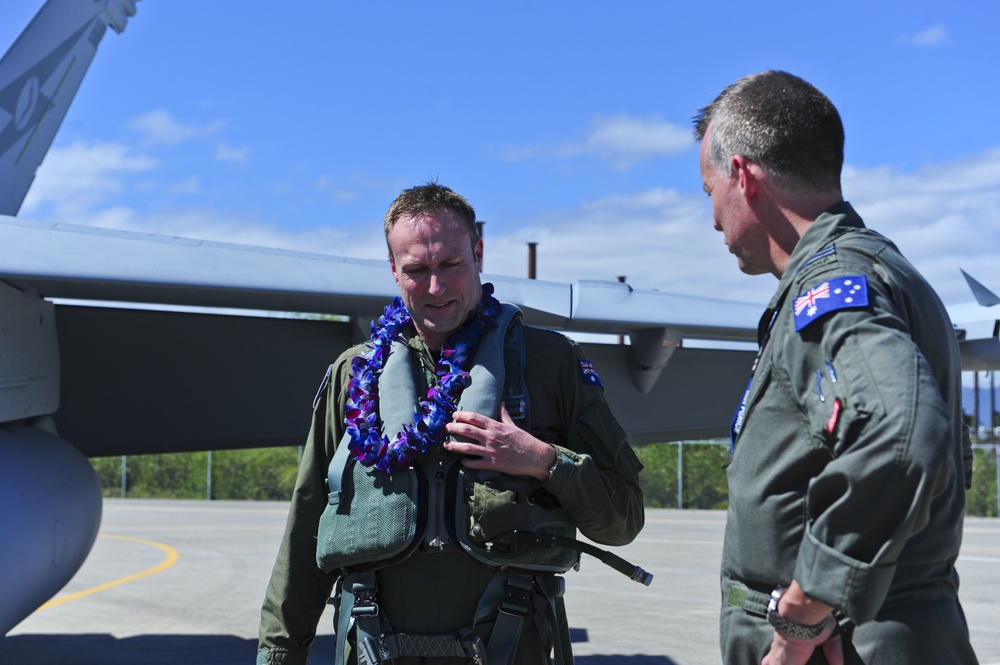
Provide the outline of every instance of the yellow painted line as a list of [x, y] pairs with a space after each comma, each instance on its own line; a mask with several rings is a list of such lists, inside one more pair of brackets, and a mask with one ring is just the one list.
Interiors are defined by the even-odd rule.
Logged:
[[52, 599], [40, 606], [37, 611], [50, 608], [128, 583], [166, 570], [173, 566], [179, 558], [179, 554], [176, 549], [163, 543], [131, 537], [115, 535], [99, 535], [102, 537], [148, 545], [161, 549], [165, 554], [164, 560], [157, 566], [144, 571], [108, 582], [64, 596]]

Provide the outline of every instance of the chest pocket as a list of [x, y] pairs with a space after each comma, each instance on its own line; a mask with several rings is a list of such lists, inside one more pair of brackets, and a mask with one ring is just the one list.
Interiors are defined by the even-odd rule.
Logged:
[[328, 483], [328, 503], [320, 519], [317, 543], [317, 565], [325, 572], [343, 569], [354, 570], [369, 568], [374, 564], [387, 565], [407, 557], [416, 546], [426, 525], [426, 511], [418, 512], [419, 496], [426, 493], [425, 475], [419, 470], [409, 469], [388, 473], [359, 464], [347, 454], [347, 437], [339, 446], [329, 470]]
[[466, 553], [482, 563], [493, 566], [507, 566], [545, 572], [565, 572], [577, 565], [580, 556], [577, 551], [562, 547], [526, 547], [514, 543], [513, 534], [514, 529], [574, 539], [576, 531], [565, 512], [551, 495], [537, 486], [533, 480], [492, 472], [482, 472], [461, 468], [456, 465], [457, 473], [453, 474], [453, 483], [455, 539]]

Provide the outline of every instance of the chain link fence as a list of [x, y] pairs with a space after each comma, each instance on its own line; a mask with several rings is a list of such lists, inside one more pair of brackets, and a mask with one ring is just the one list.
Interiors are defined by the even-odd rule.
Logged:
[[[217, 451], [213, 458], [209, 452], [103, 458], [92, 459], [106, 496], [193, 498], [244, 500], [251, 499], [284, 500], [290, 497], [297, 471], [300, 449], [289, 447], [268, 449]], [[645, 468], [640, 477], [646, 506], [650, 508], [670, 508], [724, 510], [728, 504], [728, 488], [726, 468], [730, 460], [729, 440], [717, 439], [704, 441], [687, 441], [655, 444], [635, 448]], [[974, 444], [973, 486], [967, 493], [966, 515], [974, 516], [997, 517], [999, 504], [997, 456], [998, 442]]]
[[[729, 440], [718, 439], [703, 441], [687, 441], [655, 444], [635, 449], [645, 468], [640, 477], [646, 506], [651, 508], [726, 509], [728, 502], [728, 487], [725, 468], [731, 457]], [[973, 486], [967, 493], [966, 514], [972, 516], [997, 517], [1000, 500], [998, 493], [997, 443], [974, 445]]]

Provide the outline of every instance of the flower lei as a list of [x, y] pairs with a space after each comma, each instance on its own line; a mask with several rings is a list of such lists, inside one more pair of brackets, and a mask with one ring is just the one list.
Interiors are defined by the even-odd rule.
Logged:
[[377, 323], [372, 322], [368, 350], [353, 359], [344, 410], [346, 430], [350, 438], [348, 444], [352, 457], [365, 466], [373, 466], [385, 472], [412, 467], [421, 454], [445, 440], [445, 426], [457, 408], [457, 402], [465, 388], [471, 383], [469, 370], [483, 333], [497, 326], [496, 318], [500, 312], [500, 304], [492, 295], [494, 285], [487, 283], [482, 286], [483, 293], [479, 307], [464, 328], [454, 333], [445, 343], [434, 370], [438, 380], [416, 406], [413, 424], [403, 424], [403, 430], [392, 442], [382, 435], [378, 420], [378, 379], [391, 351], [391, 345], [411, 319], [400, 297], [395, 297]]

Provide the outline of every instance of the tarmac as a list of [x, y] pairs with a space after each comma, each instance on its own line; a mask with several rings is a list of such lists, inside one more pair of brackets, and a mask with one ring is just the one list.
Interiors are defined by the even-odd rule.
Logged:
[[[101, 531], [91, 555], [74, 579], [51, 601], [0, 639], [0, 663], [15, 665], [202, 665], [251, 665], [255, 660], [259, 609], [284, 526], [288, 503], [105, 499]], [[580, 572], [568, 573], [566, 602], [578, 665], [718, 665], [718, 572], [725, 516], [722, 511], [647, 510], [646, 526], [636, 542], [613, 551], [655, 575], [651, 587], [642, 586], [591, 557], [584, 556]], [[958, 569], [962, 577], [961, 597], [969, 622], [973, 644], [982, 665], [1000, 665], [1000, 611], [996, 590], [1000, 588], [1000, 519], [968, 518]], [[323, 616], [309, 665], [332, 662], [332, 611]]]

